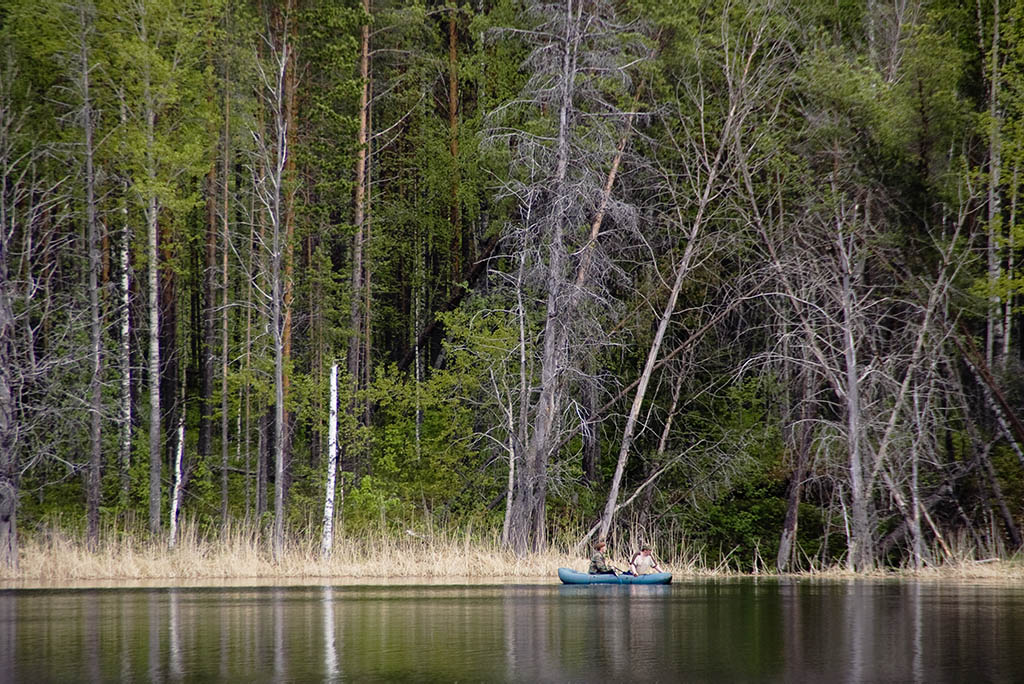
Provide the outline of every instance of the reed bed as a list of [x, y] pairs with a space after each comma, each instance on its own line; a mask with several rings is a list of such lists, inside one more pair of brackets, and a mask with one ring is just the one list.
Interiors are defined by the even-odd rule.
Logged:
[[[493, 536], [474, 534], [472, 530], [379, 531], [338, 537], [328, 558], [321, 555], [316, 535], [290, 541], [279, 559], [273, 558], [265, 537], [256, 526], [234, 525], [216, 535], [203, 535], [195, 523], [186, 522], [173, 549], [164, 541], [147, 541], [144, 532], [108, 528], [94, 549], [90, 549], [81, 535], [52, 524], [22, 538], [18, 569], [0, 569], [0, 587], [34, 583], [52, 585], [123, 581], [183, 583], [220, 580], [299, 581], [309, 578], [342, 578], [354, 581], [379, 579], [422, 578], [437, 582], [477, 579], [552, 580], [557, 567], [587, 568], [588, 560], [582, 553], [573, 553], [572, 544], [555, 540], [548, 551], [520, 557], [502, 549]], [[1024, 581], [1024, 558], [978, 557], [964, 546], [921, 569], [905, 568], [853, 574], [841, 566], [815, 567], [789, 575], [802, 578], [839, 579], [874, 577], [895, 577], [943, 580]], [[703, 548], [680, 544], [670, 556], [661, 560], [662, 567], [680, 578], [764, 576], [775, 574], [754, 563], [751, 572], [740, 572], [730, 565], [728, 554], [719, 554], [719, 561], [711, 560]], [[628, 550], [612, 543], [612, 563], [625, 569]]]
[[79, 536], [54, 526], [22, 539], [18, 570], [0, 570], [0, 582], [33, 581], [48, 583], [100, 580], [160, 580], [181, 581], [226, 578], [295, 579], [319, 577], [374, 578], [416, 577], [425, 578], [551, 578], [560, 565], [584, 569], [587, 560], [558, 549], [522, 557], [500, 549], [493, 540], [475, 538], [469, 533], [430, 532], [381, 533], [337, 538], [328, 558], [320, 554], [319, 539], [307, 538], [287, 544], [280, 558], [274, 559], [263, 536], [256, 529], [236, 526], [215, 537], [202, 536], [194, 524], [185, 524], [173, 549], [165, 542], [140, 541], [143, 536], [108, 530], [93, 550]]

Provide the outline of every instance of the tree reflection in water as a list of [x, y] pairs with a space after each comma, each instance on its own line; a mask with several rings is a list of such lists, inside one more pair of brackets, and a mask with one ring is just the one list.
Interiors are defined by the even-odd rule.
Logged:
[[599, 681], [862, 682], [1019, 681], [1024, 665], [1024, 587], [867, 580], [845, 582], [764, 578], [755, 580], [705, 580], [662, 586], [349, 586], [0, 592], [0, 671], [10, 681], [340, 681], [344, 680]]

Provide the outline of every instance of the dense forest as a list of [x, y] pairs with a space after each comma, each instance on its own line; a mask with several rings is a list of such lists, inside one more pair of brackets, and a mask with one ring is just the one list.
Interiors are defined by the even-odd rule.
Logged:
[[961, 555], [1004, 557], [1019, 549], [1024, 515], [1024, 378], [1021, 374], [1024, 206], [1018, 207], [1024, 139], [1024, 5], [993, 0], [447, 0], [4, 0], [0, 22], [0, 563], [17, 564], [18, 537], [57, 524], [73, 527], [91, 544], [111, 524], [173, 543], [183, 515], [213, 533], [233, 523], [257, 526], [274, 556], [298, 537], [323, 539], [376, 525], [399, 534], [431, 524], [473, 529], [520, 554], [600, 538], [655, 541], [663, 553], [687, 544], [745, 569], [920, 567]]

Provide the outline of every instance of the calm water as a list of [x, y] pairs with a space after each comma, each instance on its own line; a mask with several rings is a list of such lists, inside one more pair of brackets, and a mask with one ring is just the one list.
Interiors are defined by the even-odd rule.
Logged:
[[303, 682], [307, 681], [668, 682], [1024, 682], [1024, 587], [875, 581], [831, 582], [774, 579], [684, 582], [666, 586], [565, 587], [554, 585], [372, 586], [0, 591], [0, 680], [7, 682], [161, 681]]

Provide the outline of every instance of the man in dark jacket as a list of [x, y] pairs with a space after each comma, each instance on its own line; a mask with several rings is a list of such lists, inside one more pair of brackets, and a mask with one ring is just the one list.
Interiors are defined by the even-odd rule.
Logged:
[[589, 569], [589, 574], [618, 574], [617, 571], [608, 564], [605, 555], [605, 551], [607, 547], [606, 542], [602, 540], [597, 542], [594, 546], [594, 551], [591, 557], [591, 561]]

